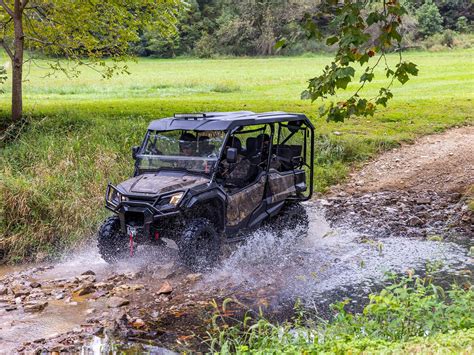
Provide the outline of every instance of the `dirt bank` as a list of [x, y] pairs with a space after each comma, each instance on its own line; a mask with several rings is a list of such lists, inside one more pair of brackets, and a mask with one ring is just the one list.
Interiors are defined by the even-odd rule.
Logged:
[[349, 181], [344, 184], [333, 187], [326, 199], [320, 201], [327, 211], [326, 216], [334, 225], [347, 227], [374, 237], [398, 236], [403, 237], [418, 237], [436, 240], [451, 240], [471, 246], [474, 240], [474, 214], [468, 205], [474, 185], [474, 127], [462, 127], [440, 134], [423, 137], [411, 145], [406, 145], [382, 155], [351, 175]]
[[422, 137], [412, 144], [405, 144], [401, 147], [388, 152], [369, 162], [361, 169], [351, 174], [350, 181], [343, 185], [334, 187], [333, 192], [342, 190], [350, 193], [373, 192], [387, 190], [434, 191], [438, 193], [465, 192], [468, 187], [474, 185], [474, 126], [468, 126], [449, 130], [443, 133]]

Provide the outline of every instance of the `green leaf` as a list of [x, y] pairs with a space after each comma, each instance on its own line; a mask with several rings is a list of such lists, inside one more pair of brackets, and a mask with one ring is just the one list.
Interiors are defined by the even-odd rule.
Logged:
[[287, 39], [285, 38], [281, 38], [283, 39], [278, 40], [274, 46], [275, 51], [276, 50], [280, 50], [278, 49], [283, 48], [287, 45]]
[[347, 86], [351, 80], [351, 78], [347, 76], [348, 77], [342, 77], [337, 79], [336, 82], [336, 86], [337, 88], [346, 89], [347, 87]]
[[360, 78], [360, 82], [365, 82], [363, 81], [371, 82], [373, 80], [374, 76], [374, 74], [372, 73], [365, 73], [363, 74], [362, 74]]
[[363, 64], [368, 62], [370, 58], [368, 54], [363, 54], [359, 59], [359, 60], [360, 65], [364, 65]]
[[339, 40], [340, 39], [336, 36], [334, 36], [327, 38], [326, 43], [326, 44], [330, 46], [338, 42]]
[[377, 12], [373, 12], [369, 14], [366, 20], [367, 25], [369, 25], [369, 26], [375, 23], [380, 21], [382, 19], [380, 14]]

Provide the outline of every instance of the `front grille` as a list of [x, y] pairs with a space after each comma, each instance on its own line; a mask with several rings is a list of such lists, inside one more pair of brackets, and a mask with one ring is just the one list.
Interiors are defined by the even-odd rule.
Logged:
[[125, 213], [125, 220], [126, 224], [131, 224], [138, 225], [140, 226], [144, 224], [144, 213], [142, 212], [134, 212], [128, 211], [126, 212]]

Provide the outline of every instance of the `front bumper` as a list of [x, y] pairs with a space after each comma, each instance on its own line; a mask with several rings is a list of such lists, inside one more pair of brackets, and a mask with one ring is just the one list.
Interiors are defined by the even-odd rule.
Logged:
[[[105, 207], [118, 215], [120, 219], [122, 232], [127, 234], [127, 223], [133, 223], [136, 227], [143, 228], [144, 235], [149, 235], [152, 225], [157, 223], [161, 220], [177, 216], [181, 214], [180, 208], [162, 208], [160, 201], [167, 198], [171, 194], [153, 197], [148, 196], [124, 194], [113, 185], [108, 183], [106, 192]], [[113, 196], [117, 197], [114, 200]], [[175, 190], [173, 194], [177, 192]]]

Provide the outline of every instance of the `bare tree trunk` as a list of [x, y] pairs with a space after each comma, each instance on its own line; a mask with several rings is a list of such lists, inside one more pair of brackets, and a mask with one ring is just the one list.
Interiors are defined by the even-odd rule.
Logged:
[[14, 52], [12, 62], [12, 120], [17, 121], [21, 119], [23, 111], [22, 92], [23, 63], [24, 45], [24, 36], [22, 18], [22, 10], [20, 0], [15, 0], [13, 21], [14, 25]]

